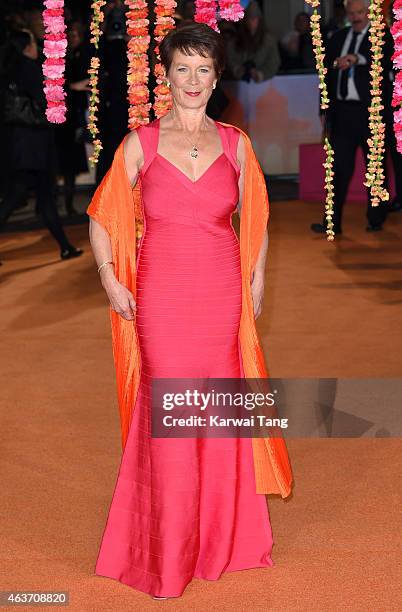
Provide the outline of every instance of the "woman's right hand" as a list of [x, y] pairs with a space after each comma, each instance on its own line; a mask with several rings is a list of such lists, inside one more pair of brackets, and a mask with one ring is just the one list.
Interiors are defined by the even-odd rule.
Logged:
[[136, 303], [133, 294], [123, 285], [119, 282], [114, 275], [105, 277], [107, 278], [102, 278], [102, 284], [108, 296], [112, 309], [126, 320], [132, 320], [135, 318], [136, 310]]

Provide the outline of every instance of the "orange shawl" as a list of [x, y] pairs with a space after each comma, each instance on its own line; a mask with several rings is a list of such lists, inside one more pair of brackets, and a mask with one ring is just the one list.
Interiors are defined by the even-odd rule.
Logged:
[[[265, 179], [247, 134], [235, 126], [243, 134], [246, 144], [246, 162], [240, 220], [240, 245], [242, 280], [242, 310], [239, 334], [245, 378], [267, 378], [268, 376], [256, 329], [250, 282], [262, 243], [269, 216], [269, 205]], [[127, 175], [124, 160], [124, 139], [116, 151], [112, 165], [96, 191], [86, 212], [106, 229], [110, 237], [115, 273], [118, 280], [131, 291], [136, 299], [136, 227], [143, 222], [143, 213], [140, 176], [133, 189]], [[140, 378], [141, 357], [135, 321], [126, 321], [110, 307], [113, 354], [115, 366], [123, 451], [126, 443]], [[257, 493], [279, 494], [284, 498], [291, 494], [292, 472], [285, 442], [282, 437], [252, 438]], [[224, 126], [228, 124], [218, 122]]]

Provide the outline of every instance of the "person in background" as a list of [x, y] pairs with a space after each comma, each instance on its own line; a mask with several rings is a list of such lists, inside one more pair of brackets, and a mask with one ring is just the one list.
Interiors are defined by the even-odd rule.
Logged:
[[45, 58], [43, 51], [44, 47], [45, 29], [43, 19], [42, 10], [34, 8], [24, 12], [24, 16], [26, 24], [26, 28], [34, 35], [38, 49], [38, 62], [41, 66]]
[[181, 16], [182, 14], [183, 20], [189, 20], [193, 21], [194, 19], [196, 9], [194, 0], [185, 0], [182, 5], [180, 11]]
[[[117, 0], [108, 4], [109, 10], [104, 22], [104, 34], [100, 42], [100, 48], [101, 66], [99, 82], [99, 106], [98, 119], [99, 137], [102, 143], [102, 148], [96, 168], [96, 184], [99, 185], [111, 164], [116, 150], [121, 141], [128, 131], [128, 111], [129, 107], [127, 97], [127, 72], [128, 68], [127, 49], [127, 37], [125, 15], [125, 6], [123, 2]], [[152, 69], [149, 75], [151, 84]]]
[[239, 23], [236, 39], [228, 42], [226, 51], [228, 79], [259, 82], [273, 78], [277, 74], [280, 64], [280, 57], [276, 41], [266, 28], [261, 10], [257, 2], [253, 1], [246, 7], [244, 18]]
[[315, 59], [310, 26], [310, 16], [305, 12], [301, 12], [296, 15], [294, 22], [294, 29], [283, 37], [280, 42], [279, 47], [282, 59], [282, 68], [285, 70], [290, 70], [311, 69], [315, 68]]
[[[346, 13], [351, 26], [334, 33], [328, 42], [326, 56], [327, 78], [330, 107], [325, 116], [326, 127], [334, 152], [334, 213], [332, 218], [335, 234], [342, 234], [342, 218], [343, 208], [348, 192], [350, 182], [354, 172], [356, 151], [359, 147], [362, 149], [367, 163], [369, 148], [367, 141], [370, 136], [369, 121], [369, 106], [371, 102], [370, 67], [372, 59], [369, 38], [369, 0], [347, 0]], [[369, 192], [366, 215], [368, 223], [366, 230], [372, 232], [381, 230], [386, 217], [387, 206], [383, 203], [374, 208], [371, 204]], [[322, 223], [311, 224], [311, 230], [317, 233], [325, 233], [327, 228], [325, 214]]]
[[85, 41], [83, 24], [79, 22], [71, 22], [68, 28], [68, 50], [66, 60], [66, 72], [65, 70], [67, 99], [66, 98], [67, 110], [66, 121], [56, 127], [56, 140], [58, 151], [59, 171], [64, 179], [64, 194], [66, 211], [68, 215], [76, 214], [73, 203], [76, 176], [81, 173], [88, 172], [88, 165], [85, 144], [87, 129], [86, 112], [88, 105], [88, 96], [89, 84], [88, 71], [90, 64], [91, 53]]
[[125, 5], [124, 0], [112, 0], [106, 3], [104, 11], [104, 19], [101, 26], [102, 30], [107, 33], [108, 40], [119, 39], [125, 36], [126, 32], [126, 21], [125, 14], [127, 10], [127, 6]]
[[11, 34], [6, 52], [3, 59], [3, 67], [2, 82], [4, 86], [14, 85], [19, 95], [29, 98], [36, 103], [43, 125], [27, 125], [23, 124], [7, 125], [7, 137], [2, 141], [7, 150], [8, 174], [4, 200], [0, 206], [0, 228], [4, 227], [10, 215], [20, 203], [26, 200], [30, 189], [35, 191], [37, 203], [37, 208], [43, 217], [44, 223], [60, 247], [60, 255], [63, 260], [81, 255], [84, 251], [73, 246], [65, 235], [55, 202], [56, 180], [55, 166], [56, 152], [53, 127], [45, 120], [46, 100], [43, 89], [43, 80], [41, 68], [37, 63], [38, 49], [35, 37], [28, 31], [18, 31]]
[[[6, 42], [11, 32], [12, 32], [26, 28], [26, 22], [24, 18], [23, 11], [15, 8], [13, 11], [8, 12], [6, 8], [0, 4], [0, 16], [1, 30], [0, 34], [1, 38], [0, 43], [0, 72], [4, 64], [3, 58], [7, 52], [7, 46]], [[2, 146], [0, 149], [0, 199], [4, 198], [4, 191], [6, 186], [7, 172], [7, 160], [6, 147]], [[1, 106], [3, 102], [1, 95], [0, 97], [0, 133], [4, 137], [6, 133], [6, 128], [3, 122], [3, 114]], [[22, 202], [18, 208], [22, 208], [27, 205], [27, 202]], [[0, 92], [3, 92], [3, 87], [0, 85]]]
[[326, 44], [331, 37], [332, 37], [334, 33], [342, 29], [346, 26], [346, 12], [345, 7], [344, 0], [336, 0], [334, 8], [334, 12], [333, 16], [327, 23], [323, 28], [322, 31], [325, 43]]

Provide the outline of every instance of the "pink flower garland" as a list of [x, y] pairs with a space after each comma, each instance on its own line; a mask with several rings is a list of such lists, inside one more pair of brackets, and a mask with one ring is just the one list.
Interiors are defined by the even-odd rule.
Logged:
[[44, 0], [45, 9], [43, 12], [43, 19], [45, 30], [44, 53], [46, 58], [43, 64], [43, 73], [46, 78], [44, 89], [47, 102], [46, 116], [49, 122], [54, 123], [63, 123], [66, 118], [65, 92], [63, 86], [64, 86], [65, 58], [67, 46], [67, 38], [65, 33], [66, 27], [64, 19], [64, 0]]
[[231, 21], [238, 21], [244, 17], [244, 10], [241, 5], [239, 0], [219, 0], [219, 13], [220, 19]]
[[217, 12], [217, 4], [216, 0], [195, 0], [195, 5], [196, 9], [194, 19], [195, 22], [201, 23], [205, 23], [215, 30], [219, 32], [219, 29], [217, 25], [216, 10]]
[[392, 57], [394, 66], [397, 70], [394, 85], [392, 105], [394, 107], [399, 107], [399, 109], [394, 112], [394, 127], [398, 152], [402, 154], [402, 71], [401, 73], [402, 65], [402, 0], [395, 0], [393, 7], [393, 11], [395, 18], [395, 22], [391, 29], [394, 41], [395, 52]]
[[[199, 23], [205, 23], [219, 33], [219, 29], [217, 23], [217, 0], [195, 0], [196, 10], [194, 20]], [[230, 21], [238, 21], [244, 17], [244, 11], [239, 0], [219, 0], [219, 18]]]
[[[92, 136], [93, 152], [89, 160], [92, 166], [98, 163], [99, 156], [102, 149], [102, 144], [99, 138], [98, 117], [99, 92], [98, 87], [100, 60], [98, 55], [93, 55], [91, 59], [90, 66], [88, 70], [90, 90], [89, 106], [88, 111], [88, 129]], [[98, 51], [100, 38], [103, 32], [101, 27], [104, 20], [103, 8], [107, 0], [92, 0], [91, 6], [92, 10], [92, 16], [90, 24], [90, 30], [91, 36], [90, 41], [94, 46]]]

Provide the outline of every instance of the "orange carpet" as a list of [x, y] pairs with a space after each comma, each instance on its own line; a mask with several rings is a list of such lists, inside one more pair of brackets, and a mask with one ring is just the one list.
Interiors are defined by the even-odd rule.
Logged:
[[[0, 235], [1, 316], [1, 392], [2, 452], [1, 590], [69, 591], [69, 610], [126, 612], [137, 609], [319, 611], [394, 611], [401, 609], [401, 505], [402, 443], [400, 439], [294, 439], [287, 441], [295, 477], [293, 496], [285, 501], [269, 495], [268, 499], [275, 543], [273, 551], [274, 567], [226, 574], [217, 583], [194, 579], [181, 599], [156, 602], [146, 595], [110, 579], [92, 575], [120, 460], [120, 438], [106, 296], [99, 281], [84, 225], [66, 229], [75, 245], [85, 247], [86, 253], [77, 260], [63, 262], [58, 259], [58, 250], [46, 231]], [[333, 244], [309, 231], [310, 223], [321, 219], [321, 206], [291, 202], [272, 204], [264, 315], [257, 320], [271, 376], [278, 377], [402, 377], [402, 214], [391, 215], [382, 234], [366, 234], [363, 206], [347, 206], [343, 235]]]

